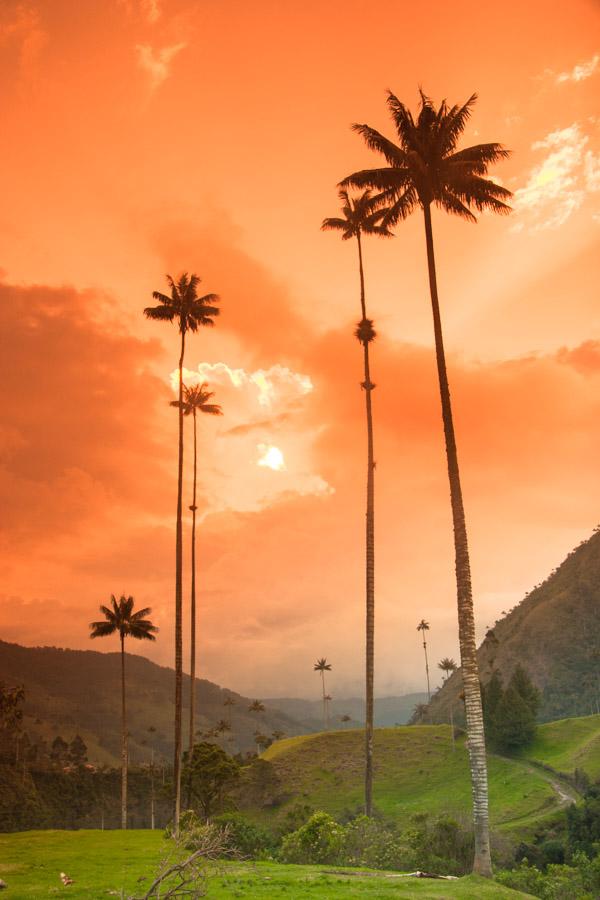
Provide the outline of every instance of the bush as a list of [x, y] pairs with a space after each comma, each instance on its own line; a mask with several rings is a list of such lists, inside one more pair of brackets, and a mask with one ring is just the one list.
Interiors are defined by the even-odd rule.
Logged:
[[366, 866], [378, 869], [400, 869], [408, 867], [406, 852], [399, 844], [398, 836], [394, 829], [377, 820], [361, 815], [349, 823], [345, 829], [342, 856], [343, 865], [354, 866]]
[[472, 829], [463, 827], [459, 822], [447, 816], [442, 816], [432, 821], [426, 813], [413, 816], [412, 825], [403, 835], [403, 841], [413, 853], [410, 855], [411, 865], [437, 874], [465, 875], [471, 870], [474, 852], [474, 841]]
[[573, 865], [564, 865], [550, 864], [545, 873], [530, 865], [526, 859], [516, 869], [497, 873], [496, 881], [508, 887], [528, 893], [543, 900], [595, 900], [600, 894], [600, 856], [591, 861], [584, 854], [578, 853], [573, 858]]
[[345, 829], [328, 814], [324, 812], [315, 812], [306, 824], [283, 838], [279, 854], [280, 859], [286, 863], [309, 864], [330, 864], [339, 863], [342, 853]]
[[260, 859], [270, 856], [274, 850], [275, 844], [275, 838], [271, 831], [259, 825], [252, 822], [239, 813], [226, 813], [214, 818], [214, 825], [225, 829], [227, 833], [227, 847], [237, 851], [243, 856], [254, 859]]

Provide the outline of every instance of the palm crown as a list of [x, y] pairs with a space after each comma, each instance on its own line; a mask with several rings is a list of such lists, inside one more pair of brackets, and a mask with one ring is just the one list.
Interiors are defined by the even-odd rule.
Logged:
[[332, 665], [327, 662], [326, 658], [322, 658], [317, 660], [313, 667], [314, 671], [318, 671], [322, 672], [327, 671], [331, 671]]
[[373, 199], [371, 190], [367, 189], [355, 197], [351, 197], [346, 189], [342, 188], [338, 193], [339, 198], [343, 204], [341, 217], [330, 217], [324, 219], [321, 226], [322, 230], [336, 230], [342, 232], [342, 240], [348, 240], [353, 237], [357, 237], [362, 233], [388, 237], [394, 236], [387, 228], [378, 223], [385, 213], [385, 209], [373, 210], [372, 205]]
[[248, 708], [249, 711], [256, 712], [262, 712], [266, 709], [263, 703], [259, 700], [254, 700]]
[[419, 624], [418, 623], [417, 630], [420, 631], [424, 631], [429, 630], [430, 627], [428, 622], [426, 622], [423, 618]]
[[512, 195], [510, 191], [485, 177], [489, 165], [507, 157], [510, 153], [498, 143], [479, 144], [456, 152], [457, 141], [465, 128], [477, 97], [475, 93], [462, 105], [448, 106], [444, 99], [437, 110], [432, 100], [420, 91], [421, 105], [416, 121], [406, 106], [393, 93], [388, 92], [387, 102], [398, 137], [398, 145], [367, 124], [354, 124], [353, 129], [361, 134], [370, 148], [382, 154], [388, 166], [355, 172], [340, 183], [343, 188], [351, 187], [376, 189], [378, 193], [368, 201], [370, 211], [387, 208], [379, 221], [380, 226], [386, 228], [407, 217], [418, 205], [426, 207], [433, 203], [448, 212], [476, 222], [472, 208], [481, 211], [488, 209], [497, 213], [509, 213], [510, 209], [506, 202]]
[[144, 315], [150, 319], [172, 321], [177, 318], [179, 326], [179, 331], [183, 334], [188, 331], [196, 332], [200, 326], [214, 326], [213, 318], [219, 315], [220, 309], [215, 305], [219, 300], [218, 294], [210, 293], [203, 296], [198, 296], [198, 289], [201, 279], [195, 274], [183, 273], [176, 282], [170, 275], [165, 276], [172, 292], [170, 296], [158, 291], [152, 293], [153, 298], [159, 301], [160, 305], [155, 307], [148, 307], [144, 309]]
[[117, 602], [116, 596], [111, 595], [111, 608], [101, 605], [100, 610], [106, 619], [90, 623], [91, 638], [103, 637], [118, 632], [121, 638], [130, 637], [140, 640], [155, 640], [155, 634], [158, 630], [147, 617], [151, 613], [151, 608], [144, 608], [133, 614], [134, 598], [122, 595]]
[[[222, 410], [220, 404], [212, 404], [208, 402], [214, 395], [214, 392], [208, 391], [208, 382], [203, 382], [202, 384], [190, 386], [192, 387], [183, 386], [183, 398], [181, 406], [184, 417], [200, 412], [211, 415], [222, 415]], [[170, 406], [179, 407], [179, 401], [171, 401]]]
[[455, 661], [451, 658], [443, 658], [438, 664], [438, 668], [447, 674], [454, 672], [457, 668]]

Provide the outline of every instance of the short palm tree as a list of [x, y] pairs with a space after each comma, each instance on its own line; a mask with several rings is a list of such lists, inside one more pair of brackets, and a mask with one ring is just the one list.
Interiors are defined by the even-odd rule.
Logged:
[[[448, 680], [451, 675], [458, 668], [456, 663], [452, 658], [444, 657], [438, 664], [438, 668], [445, 673], [444, 683]], [[454, 721], [453, 723], [453, 706], [452, 697], [450, 697], [450, 719], [452, 743], [453, 750], [455, 750]]]
[[264, 712], [266, 708], [263, 703], [259, 700], [254, 700], [248, 708], [249, 711], [259, 713]]
[[[193, 481], [192, 504], [190, 508], [192, 515], [191, 558], [191, 593], [190, 616], [190, 682], [189, 711], [189, 753], [191, 758], [193, 751], [195, 729], [194, 725], [195, 713], [195, 675], [196, 653], [196, 532], [197, 492], [197, 413], [216, 416], [223, 415], [220, 405], [209, 402], [215, 393], [208, 391], [208, 383], [204, 383], [190, 387], [183, 386], [183, 416], [193, 416]], [[171, 405], [180, 409], [180, 401], [172, 401]], [[188, 807], [190, 804], [191, 786], [188, 790]]]
[[183, 273], [176, 282], [170, 275], [166, 276], [170, 291], [170, 296], [155, 290], [151, 296], [160, 302], [158, 306], [144, 308], [144, 315], [152, 320], [177, 323], [180, 335], [179, 376], [178, 392], [179, 414], [178, 441], [178, 477], [176, 527], [175, 625], [175, 710], [174, 733], [174, 830], [178, 831], [181, 801], [182, 699], [183, 662], [182, 653], [182, 610], [183, 606], [182, 587], [182, 555], [183, 551], [182, 534], [183, 433], [183, 366], [185, 351], [185, 340], [188, 332], [196, 333], [201, 326], [213, 327], [215, 318], [220, 312], [216, 305], [219, 299], [215, 293], [198, 296], [199, 276]]
[[378, 168], [355, 172], [340, 183], [342, 187], [369, 188], [378, 192], [373, 199], [373, 209], [383, 207], [387, 210], [379, 223], [385, 227], [391, 227], [417, 209], [423, 211], [436, 353], [450, 489], [455, 548], [460, 651], [465, 693], [465, 702], [472, 786], [475, 841], [474, 872], [488, 876], [492, 874], [489, 838], [487, 771], [479, 673], [476, 652], [474, 619], [468, 543], [439, 306], [431, 214], [432, 204], [444, 211], [472, 222], [477, 221], [473, 210], [508, 214], [511, 192], [485, 176], [490, 165], [510, 155], [499, 143], [479, 144], [457, 151], [457, 143], [467, 124], [476, 98], [475, 93], [464, 104], [449, 107], [444, 100], [438, 109], [421, 90], [421, 106], [416, 120], [409, 110], [393, 93], [388, 92], [387, 102], [397, 134], [397, 144], [366, 124], [354, 124], [354, 129], [362, 135], [369, 147], [383, 156], [385, 164]]
[[445, 676], [444, 678], [444, 682], [447, 681], [451, 674], [457, 669], [457, 665], [453, 659], [446, 657], [441, 660], [438, 664], [438, 669], [444, 672]]
[[332, 671], [332, 665], [327, 662], [326, 658], [319, 658], [313, 667], [313, 670], [320, 672], [322, 681], [323, 718], [324, 722], [324, 726], [327, 730], [328, 724], [327, 697], [325, 689], [325, 671]]
[[417, 628], [418, 631], [422, 632], [423, 644], [425, 658], [425, 662], [427, 685], [428, 703], [431, 700], [430, 685], [428, 661], [426, 637], [426, 631], [430, 629], [429, 623], [422, 619]]
[[367, 318], [361, 234], [391, 237], [392, 232], [378, 224], [385, 211], [380, 209], [375, 212], [370, 209], [371, 193], [368, 189], [352, 199], [344, 188], [338, 194], [343, 205], [341, 217], [325, 218], [321, 229], [338, 231], [344, 241], [356, 238], [358, 255], [360, 290], [361, 318], [354, 333], [363, 348], [364, 379], [361, 386], [365, 392], [367, 433], [366, 546], [366, 676], [365, 683], [366, 705], [365, 732], [365, 814], [370, 817], [372, 812], [373, 736], [374, 690], [374, 626], [375, 608], [374, 585], [375, 574], [374, 543], [374, 477], [375, 471], [372, 402], [371, 394], [375, 387], [370, 376], [369, 346], [376, 337], [373, 320]]
[[128, 759], [128, 739], [126, 709], [125, 669], [125, 655], [124, 644], [127, 637], [142, 640], [156, 641], [155, 635], [158, 630], [149, 619], [151, 608], [144, 608], [134, 613], [134, 598], [122, 596], [118, 600], [111, 594], [111, 607], [101, 605], [100, 610], [105, 619], [90, 623], [90, 639], [119, 634], [121, 650], [121, 760], [122, 764], [121, 783], [121, 828], [127, 829], [127, 781]]

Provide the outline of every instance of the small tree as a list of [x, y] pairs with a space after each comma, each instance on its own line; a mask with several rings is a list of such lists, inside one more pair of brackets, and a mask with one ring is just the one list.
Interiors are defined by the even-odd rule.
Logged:
[[86, 763], [88, 759], [87, 754], [87, 746], [79, 734], [77, 734], [69, 744], [69, 761], [76, 766], [80, 766]]
[[239, 764], [234, 760], [219, 746], [205, 742], [194, 744], [192, 755], [187, 751], [183, 758], [185, 779], [190, 786], [190, 797], [192, 806], [200, 810], [203, 816], [207, 820], [222, 807], [239, 779]]

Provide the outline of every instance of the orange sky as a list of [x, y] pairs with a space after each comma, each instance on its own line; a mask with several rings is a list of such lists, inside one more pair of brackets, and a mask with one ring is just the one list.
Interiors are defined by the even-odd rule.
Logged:
[[[6, 640], [91, 648], [86, 627], [111, 592], [133, 594], [139, 604], [151, 605], [162, 633], [150, 656], [170, 665], [172, 640], [176, 420], [168, 406], [177, 345], [176, 330], [145, 321], [140, 313], [168, 271], [195, 270], [223, 298], [219, 327], [191, 338], [185, 366], [211, 382], [226, 415], [202, 423], [200, 452], [203, 520], [200, 536], [200, 671], [213, 680], [256, 696], [319, 693], [311, 662], [322, 654], [331, 660], [333, 696], [362, 691], [364, 438], [361, 354], [351, 330], [359, 314], [355, 247], [319, 230], [323, 217], [337, 214], [336, 181], [375, 160], [348, 125], [363, 120], [392, 136], [385, 109], [386, 87], [414, 106], [419, 84], [436, 100], [480, 95], [465, 141], [499, 140], [515, 153], [493, 172], [516, 194], [511, 218], [483, 217], [477, 226], [434, 215], [440, 288], [470, 538], [479, 635], [557, 564], [598, 522], [600, 435], [600, 308], [597, 300], [600, 169], [598, 5], [592, 2], [507, 4], [433, 3], [421, 10], [396, 2], [295, 3], [162, 0], [8, 0], [0, 5], [0, 104], [3, 111], [0, 224], [0, 298], [3, 413], [0, 423], [0, 632]], [[434, 362], [422, 219], [415, 214], [390, 241], [365, 246], [368, 302], [380, 336], [373, 352], [377, 474], [377, 692], [421, 689], [424, 681], [416, 623], [428, 618], [432, 659], [458, 655], [449, 502]], [[258, 464], [272, 446], [280, 449], [286, 466], [281, 472]]]

